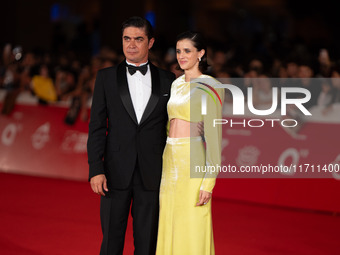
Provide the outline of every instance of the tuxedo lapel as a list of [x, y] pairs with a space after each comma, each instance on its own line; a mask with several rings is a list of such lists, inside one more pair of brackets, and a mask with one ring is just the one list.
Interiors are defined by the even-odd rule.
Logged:
[[142, 116], [141, 120], [139, 124], [141, 125], [149, 116], [152, 112], [156, 106], [158, 102], [160, 94], [160, 78], [158, 69], [149, 61], [150, 69], [151, 73], [152, 87], [152, 91], [151, 95], [144, 112]]
[[138, 124], [136, 115], [134, 109], [130, 94], [128, 87], [127, 77], [126, 72], [126, 68], [125, 61], [121, 63], [120, 63], [117, 68], [117, 83], [119, 88], [120, 96], [124, 106], [132, 119], [136, 124]]

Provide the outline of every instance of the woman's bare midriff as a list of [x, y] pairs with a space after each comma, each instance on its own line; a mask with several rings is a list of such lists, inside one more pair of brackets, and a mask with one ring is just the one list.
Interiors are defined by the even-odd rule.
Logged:
[[171, 119], [170, 122], [169, 137], [174, 138], [193, 137], [200, 136], [198, 127], [198, 123], [191, 122], [180, 119]]

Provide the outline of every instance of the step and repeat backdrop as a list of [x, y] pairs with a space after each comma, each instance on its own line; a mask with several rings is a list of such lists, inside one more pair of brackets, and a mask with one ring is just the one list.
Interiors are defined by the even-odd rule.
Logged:
[[[249, 115], [235, 118], [230, 111], [231, 105], [225, 104], [223, 118], [219, 124], [223, 125], [222, 162], [214, 192], [214, 197], [230, 199], [281, 206], [325, 211], [340, 212], [340, 205], [339, 201], [340, 193], [340, 123], [339, 119], [340, 107], [335, 105], [333, 110], [325, 116], [322, 110], [317, 108], [311, 110], [313, 118], [301, 120], [298, 127], [294, 129], [285, 128], [288, 122], [282, 124], [283, 119], [277, 116], [271, 116], [274, 121]], [[0, 171], [5, 172], [86, 181], [88, 177], [88, 169], [86, 149], [88, 126], [88, 122], [79, 118], [71, 125], [65, 123], [65, 119], [69, 106], [60, 104], [50, 105], [40, 105], [26, 95], [20, 95], [12, 112], [8, 115], [0, 115]], [[2, 108], [4, 93], [0, 97], [0, 108]]]

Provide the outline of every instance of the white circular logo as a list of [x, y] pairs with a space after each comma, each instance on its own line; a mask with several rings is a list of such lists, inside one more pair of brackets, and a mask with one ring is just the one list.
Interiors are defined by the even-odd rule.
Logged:
[[17, 126], [15, 124], [11, 123], [6, 126], [2, 133], [1, 140], [4, 145], [8, 146], [12, 145], [16, 137], [17, 131]]
[[51, 124], [47, 122], [38, 128], [32, 136], [31, 138], [32, 140], [32, 147], [38, 150], [42, 149], [49, 140], [50, 125]]
[[[279, 167], [281, 165], [285, 166], [285, 162], [287, 159], [288, 158], [292, 158], [292, 162], [291, 165], [295, 166], [298, 164], [299, 160], [299, 152], [294, 148], [288, 148], [281, 154], [279, 158], [278, 163]], [[289, 170], [291, 171], [285, 171], [281, 172], [281, 174], [290, 175], [294, 175], [295, 173], [293, 168]]]

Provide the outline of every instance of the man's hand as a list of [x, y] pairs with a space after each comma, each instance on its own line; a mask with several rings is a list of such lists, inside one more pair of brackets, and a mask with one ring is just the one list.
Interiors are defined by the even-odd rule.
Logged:
[[201, 206], [207, 204], [211, 198], [212, 194], [212, 193], [206, 191], [200, 190], [199, 197], [199, 202], [195, 205], [197, 206]]
[[200, 136], [204, 137], [204, 122], [203, 121], [199, 121], [197, 125]]
[[91, 187], [93, 191], [94, 192], [100, 195], [105, 196], [103, 189], [103, 187], [105, 191], [108, 192], [107, 184], [107, 180], [104, 174], [100, 174], [91, 178], [90, 181]]

